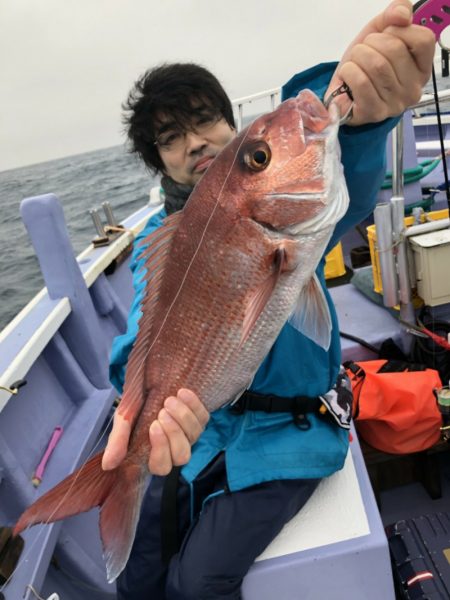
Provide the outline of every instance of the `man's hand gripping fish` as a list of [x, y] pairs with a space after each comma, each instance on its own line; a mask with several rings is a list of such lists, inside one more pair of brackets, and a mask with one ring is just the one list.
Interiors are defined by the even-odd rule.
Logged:
[[22, 514], [15, 528], [15, 534], [33, 524], [58, 520], [100, 506], [100, 529], [109, 582], [116, 578], [127, 562], [134, 536], [148, 473], [149, 426], [156, 419], [165, 399], [182, 387], [194, 390], [210, 412], [236, 399], [247, 387], [286, 321], [327, 350], [330, 342], [331, 321], [327, 303], [315, 272], [335, 225], [347, 210], [348, 200], [337, 137], [340, 115], [332, 103], [328, 111], [313, 93], [307, 90], [280, 105], [274, 112], [260, 117], [241, 133], [220, 153], [196, 187], [183, 211], [169, 216], [164, 225], [144, 239], [146, 289], [137, 338], [127, 366], [123, 397], [118, 408], [121, 415], [131, 422], [133, 428], [127, 456], [119, 467], [111, 471], [101, 470], [101, 452], [38, 500]]

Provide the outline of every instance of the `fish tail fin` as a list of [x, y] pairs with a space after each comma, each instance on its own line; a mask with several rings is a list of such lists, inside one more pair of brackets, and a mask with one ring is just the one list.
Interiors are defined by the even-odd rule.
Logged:
[[104, 498], [109, 492], [117, 477], [117, 473], [113, 471], [101, 471], [101, 461], [102, 453], [94, 456], [85, 464], [43, 495], [22, 514], [14, 528], [14, 536], [26, 528], [35, 524], [53, 522], [84, 512], [102, 504]]
[[139, 466], [126, 461], [116, 469], [104, 472], [101, 467], [102, 453], [94, 456], [84, 465], [42, 496], [23, 513], [14, 528], [14, 535], [18, 534], [26, 528], [35, 524], [54, 522], [87, 511], [96, 506], [100, 506], [100, 530], [107, 570], [108, 581], [113, 581], [124, 568], [131, 550], [138, 519], [147, 476], [147, 472]]
[[140, 466], [128, 464], [118, 468], [118, 476], [116, 484], [112, 488], [108, 496], [103, 503], [100, 510], [100, 531], [106, 565], [108, 583], [113, 582], [125, 567], [130, 554], [136, 531], [140, 510], [148, 476], [148, 471]]

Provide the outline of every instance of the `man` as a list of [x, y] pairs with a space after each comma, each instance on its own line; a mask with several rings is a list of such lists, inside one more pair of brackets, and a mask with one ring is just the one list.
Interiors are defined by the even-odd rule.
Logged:
[[[322, 418], [312, 410], [307, 416], [308, 427], [299, 429], [289, 412], [266, 413], [259, 410], [230, 411], [226, 406], [209, 417], [200, 400], [190, 390], [181, 389], [176, 396], [168, 398], [149, 432], [151, 448], [148, 467], [154, 475], [146, 495], [130, 560], [118, 583], [118, 598], [131, 600], [240, 598], [240, 583], [254, 560], [305, 503], [321, 478], [342, 467], [348, 448], [348, 424]], [[370, 214], [383, 175], [385, 138], [404, 108], [417, 101], [430, 73], [434, 47], [434, 35], [424, 28], [411, 26], [411, 7], [407, 0], [396, 0], [364, 28], [337, 65], [322, 65], [294, 77], [282, 90], [285, 98], [307, 86], [325, 98], [345, 80], [354, 98], [352, 119], [340, 132], [342, 156], [351, 202], [347, 215], [338, 224], [329, 247], [349, 228]], [[165, 209], [149, 221], [141, 238], [159, 226], [166, 215], [182, 208], [192, 190], [219, 151], [236, 135], [229, 101], [215, 77], [197, 65], [170, 65], [148, 72], [137, 83], [128, 100], [128, 132], [134, 148], [151, 170], [162, 173]], [[333, 389], [345, 399], [345, 386], [339, 374], [339, 337], [335, 314], [330, 305], [333, 317], [332, 343], [327, 353], [286, 324], [256, 375], [250, 390], [257, 401], [271, 395], [287, 400], [304, 395], [312, 399]], [[135, 280], [136, 296], [130, 313], [128, 331], [114, 342], [111, 370], [112, 381], [121, 390], [126, 362], [137, 332], [144, 283]], [[172, 479], [177, 479], [177, 515], [182, 548], [162, 548], [167, 561], [161, 560], [160, 503]], [[114, 468], [125, 457], [130, 430], [129, 424], [117, 413], [103, 461], [104, 469]], [[138, 270], [142, 248], [134, 251], [133, 267]], [[345, 111], [349, 102], [345, 94], [336, 100]], [[180, 475], [171, 468], [185, 464]], [[317, 272], [323, 284], [323, 262]]]

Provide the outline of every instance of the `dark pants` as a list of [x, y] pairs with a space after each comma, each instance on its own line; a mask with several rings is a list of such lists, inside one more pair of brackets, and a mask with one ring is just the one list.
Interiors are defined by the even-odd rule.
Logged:
[[240, 591], [242, 581], [255, 559], [277, 535], [282, 528], [304, 505], [316, 487], [319, 480], [288, 480], [268, 482], [233, 493], [225, 492], [209, 498], [202, 508], [201, 504], [207, 496], [226, 489], [225, 461], [222, 455], [202, 472], [194, 484], [194, 519], [191, 523], [191, 490], [181, 477], [178, 492], [178, 512], [179, 526], [182, 543], [179, 551], [166, 566], [161, 561], [161, 548], [160, 507], [162, 491], [165, 478], [153, 477], [145, 496], [140, 519], [130, 558], [124, 571], [118, 578], [118, 600], [237, 600], [241, 598]]

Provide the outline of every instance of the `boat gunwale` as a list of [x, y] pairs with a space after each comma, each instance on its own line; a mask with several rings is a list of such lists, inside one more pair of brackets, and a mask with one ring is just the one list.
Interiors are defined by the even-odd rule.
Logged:
[[[47, 288], [45, 287], [38, 292], [0, 333], [0, 413], [14, 394], [10, 389], [13, 382], [25, 378], [26, 374], [38, 358], [45, 347], [71, 312], [71, 306], [68, 298], [51, 299], [48, 294]], [[150, 217], [161, 209], [161, 205], [147, 205], [132, 214], [123, 221], [124, 232], [107, 246], [95, 247], [91, 242], [76, 258], [88, 289], [106, 269], [134, 239], [137, 234], [141, 231]], [[41, 324], [36, 328], [31, 329], [31, 323], [38, 313]], [[2, 364], [6, 365], [1, 372]]]

